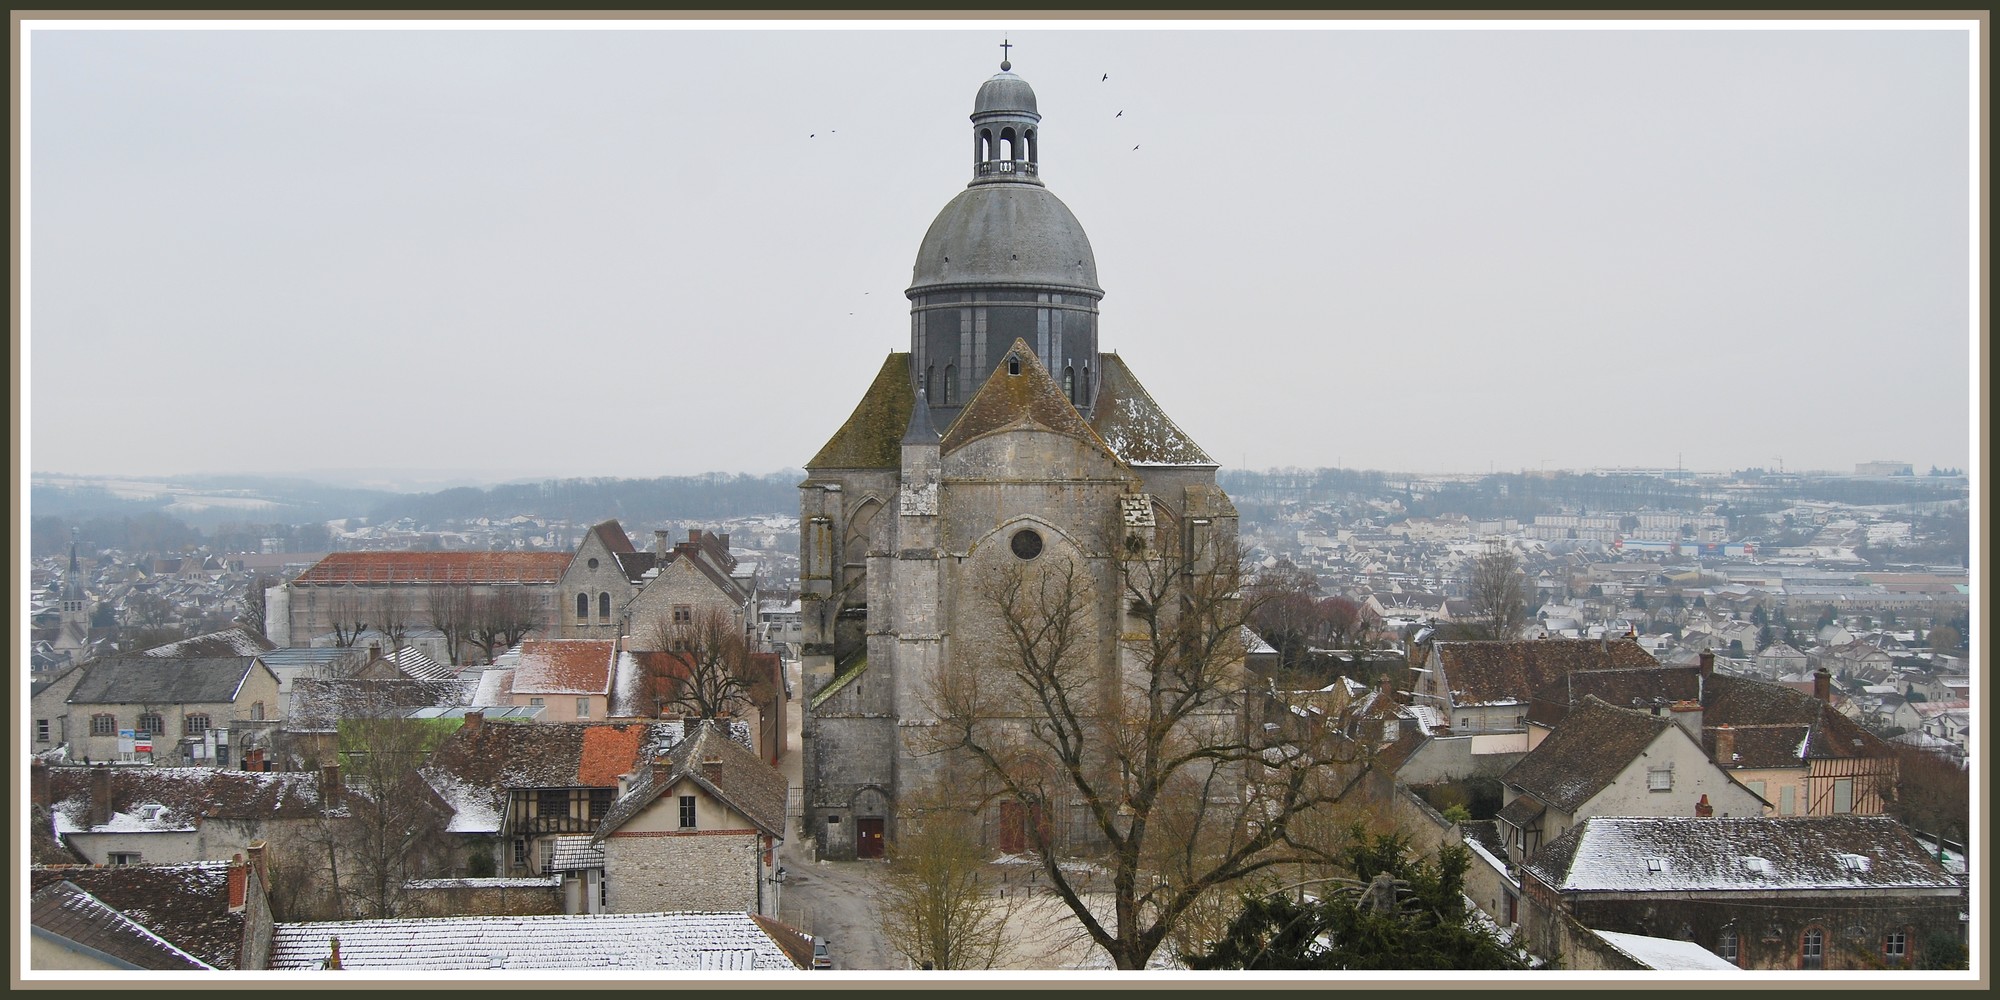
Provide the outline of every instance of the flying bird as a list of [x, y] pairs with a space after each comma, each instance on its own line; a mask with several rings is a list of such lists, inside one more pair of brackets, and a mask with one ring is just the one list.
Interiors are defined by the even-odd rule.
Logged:
[[1108, 80], [1108, 72], [1101, 77], [1101, 82]]
[[1121, 110], [1114, 115], [1114, 118], [1122, 117], [1123, 111]]
[[1136, 145], [1133, 147], [1133, 150], [1138, 150], [1136, 149], [1140, 148], [1138, 144], [1134, 144]]

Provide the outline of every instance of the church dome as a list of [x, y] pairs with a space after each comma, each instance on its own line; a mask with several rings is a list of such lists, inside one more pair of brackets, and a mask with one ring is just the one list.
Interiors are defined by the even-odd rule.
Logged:
[[939, 286], [999, 286], [1022, 285], [1083, 291], [1101, 296], [1093, 250], [1082, 227], [1068, 207], [1045, 187], [1033, 184], [974, 184], [955, 196], [936, 217], [922, 241], [913, 270], [912, 292]]
[[974, 117], [991, 113], [1005, 113], [1038, 115], [1035, 93], [1027, 82], [1011, 72], [1004, 71], [993, 76], [980, 87], [975, 100]]

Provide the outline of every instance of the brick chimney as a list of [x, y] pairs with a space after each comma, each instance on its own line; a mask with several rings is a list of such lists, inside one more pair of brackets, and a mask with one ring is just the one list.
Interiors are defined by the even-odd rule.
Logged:
[[1832, 676], [1826, 667], [1822, 666], [1813, 673], [1814, 697], [1821, 702], [1831, 704], [1830, 680]]
[[109, 822], [111, 814], [112, 782], [111, 769], [106, 765], [97, 765], [91, 769], [91, 789], [88, 813], [88, 824], [93, 827], [105, 825]]
[[483, 724], [483, 710], [474, 710], [465, 712], [463, 719], [463, 729], [475, 733], [479, 732]]
[[329, 970], [338, 971], [342, 969], [339, 937], [329, 937], [330, 947], [330, 953], [324, 967]]
[[1706, 678], [1713, 675], [1715, 655], [1712, 650], [1704, 650], [1699, 653], [1698, 659], [1700, 676]]
[[379, 641], [371, 641], [368, 648], [368, 662], [371, 663], [382, 658], [381, 646]]
[[1703, 705], [1697, 700], [1676, 701], [1670, 708], [1674, 721], [1699, 743], [1702, 729]]
[[1699, 818], [1711, 818], [1714, 814], [1713, 806], [1709, 802], [1708, 797], [1704, 792], [1695, 806], [1695, 816]]
[[1715, 760], [1718, 766], [1726, 768], [1731, 767], [1736, 759], [1734, 747], [1734, 731], [1727, 723], [1718, 726], [1715, 732]]
[[48, 765], [40, 759], [34, 759], [31, 764], [31, 804], [46, 807], [52, 805], [51, 774]]
[[268, 875], [267, 842], [263, 840], [255, 840], [246, 847], [247, 860], [251, 870], [256, 874], [259, 884], [268, 891]]
[[245, 863], [243, 855], [239, 853], [234, 855], [227, 873], [228, 913], [242, 913], [246, 906], [247, 898], [248, 867]]
[[320, 768], [320, 788], [322, 805], [328, 807], [338, 806], [342, 799], [343, 786], [341, 782], [340, 771], [338, 764], [327, 764]]

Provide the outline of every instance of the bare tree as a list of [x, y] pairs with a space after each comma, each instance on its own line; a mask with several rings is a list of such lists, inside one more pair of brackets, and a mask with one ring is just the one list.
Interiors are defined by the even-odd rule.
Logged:
[[343, 845], [352, 858], [349, 894], [353, 906], [363, 918], [392, 918], [405, 911], [408, 881], [437, 874], [448, 855], [446, 829], [451, 815], [420, 774], [430, 754], [450, 731], [437, 720], [407, 718], [388, 713], [343, 721], [340, 728], [340, 756], [343, 781], [353, 792], [344, 795], [350, 820]]
[[444, 637], [448, 661], [455, 665], [459, 663], [462, 647], [468, 644], [472, 613], [472, 596], [469, 586], [441, 583], [430, 585], [424, 596], [425, 612], [431, 623]]
[[1006, 941], [1005, 933], [1015, 898], [1005, 896], [977, 836], [972, 813], [943, 806], [906, 814], [899, 827], [907, 831], [890, 850], [885, 892], [878, 901], [884, 933], [889, 945], [916, 967], [939, 970], [990, 969], [1000, 960]]
[[491, 663], [497, 652], [511, 647], [542, 623], [537, 614], [532, 597], [524, 587], [505, 586], [474, 596], [471, 601], [467, 639], [480, 647], [487, 662]]
[[[1322, 729], [1276, 744], [1245, 723], [1244, 628], [1253, 609], [1242, 597], [1242, 573], [1233, 550], [1155, 551], [1133, 536], [1098, 581], [1072, 562], [1050, 558], [1014, 566], [990, 579], [984, 594], [1004, 632], [992, 653], [952, 662], [938, 673], [931, 697], [938, 723], [929, 731], [929, 751], [965, 760], [983, 781], [981, 805], [996, 804], [1017, 817], [1053, 891], [1119, 969], [1142, 969], [1170, 932], [1214, 894], [1274, 868], [1321, 856], [1318, 847], [1294, 835], [1295, 822], [1344, 796], [1360, 779], [1358, 749]], [[1107, 668], [1095, 651], [1092, 590], [1105, 584], [1118, 587], [1118, 664]], [[1060, 830], [1088, 831], [1066, 846], [1093, 858], [1110, 883], [1104, 886], [1059, 863]]]
[[1514, 550], [1496, 543], [1472, 563], [1468, 597], [1472, 608], [1469, 620], [1455, 624], [1454, 634], [1467, 639], [1508, 640], [1518, 638], [1527, 621], [1533, 589]]
[[703, 720], [734, 712], [751, 700], [758, 678], [753, 675], [749, 645], [733, 615], [721, 608], [709, 606], [690, 610], [684, 621], [665, 617], [655, 620], [650, 638], [655, 647], [677, 653], [687, 668], [686, 676], [675, 678], [665, 695], [667, 703]]
[[242, 612], [238, 619], [242, 626], [259, 634], [265, 634], [268, 614], [266, 590], [280, 582], [277, 578], [262, 573], [251, 576], [245, 586]]
[[413, 623], [414, 600], [411, 594], [400, 587], [391, 586], [382, 588], [373, 595], [370, 605], [373, 626], [383, 637], [387, 644], [386, 652], [395, 652], [403, 647]]
[[354, 586], [341, 586], [327, 591], [328, 620], [334, 634], [335, 646], [344, 648], [353, 646], [367, 629], [372, 603], [368, 595]]

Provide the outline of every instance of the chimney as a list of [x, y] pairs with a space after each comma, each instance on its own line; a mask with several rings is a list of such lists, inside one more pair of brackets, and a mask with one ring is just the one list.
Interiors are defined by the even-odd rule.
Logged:
[[1394, 685], [1392, 676], [1385, 671], [1380, 683], [1380, 699], [1384, 704], [1394, 703]]
[[1830, 679], [1832, 674], [1822, 665], [1813, 675], [1814, 689], [1814, 697], [1822, 703], [1831, 704]]
[[31, 767], [31, 804], [46, 807], [52, 805], [51, 776], [49, 766], [41, 759], [33, 759]]
[[369, 662], [373, 662], [382, 658], [380, 641], [371, 641], [368, 648], [369, 652]]
[[1695, 816], [1699, 818], [1711, 818], [1714, 814], [1714, 810], [1708, 799], [1708, 797], [1704, 792], [1701, 796], [1695, 807]]
[[322, 806], [333, 807], [339, 805], [341, 801], [343, 788], [341, 781], [339, 766], [335, 763], [321, 766], [320, 773], [320, 787]]
[[483, 724], [483, 710], [472, 710], [463, 714], [463, 728], [474, 733], [479, 732]]
[[699, 543], [702, 533], [700, 528], [690, 528], [688, 534], [688, 542], [693, 543]]
[[730, 535], [726, 533], [720, 533], [715, 536], [721, 549], [726, 553], [729, 549]]
[[246, 906], [247, 892], [248, 868], [245, 864], [243, 855], [239, 853], [234, 855], [227, 873], [228, 913], [242, 913]]
[[1718, 766], [1726, 768], [1732, 766], [1736, 759], [1734, 748], [1734, 733], [1732, 728], [1726, 723], [1717, 727], [1715, 734], [1715, 760]]
[[1685, 700], [1674, 703], [1671, 707], [1673, 719], [1699, 744], [1702, 729], [1703, 707], [1698, 700]]
[[1700, 675], [1704, 678], [1712, 676], [1713, 672], [1715, 656], [1712, 650], [1704, 650], [1699, 653], [1698, 659]]
[[669, 538], [670, 533], [666, 530], [660, 529], [654, 531], [655, 541], [656, 557], [663, 561], [671, 549]]
[[256, 874], [259, 884], [268, 891], [267, 841], [259, 839], [246, 846], [247, 859], [251, 870]]
[[325, 969], [337, 971], [342, 969], [339, 937], [330, 937], [330, 953], [325, 965]]
[[93, 827], [102, 826], [108, 823], [112, 814], [111, 801], [112, 794], [111, 769], [105, 765], [98, 765], [91, 769], [91, 789], [89, 811], [89, 824]]

